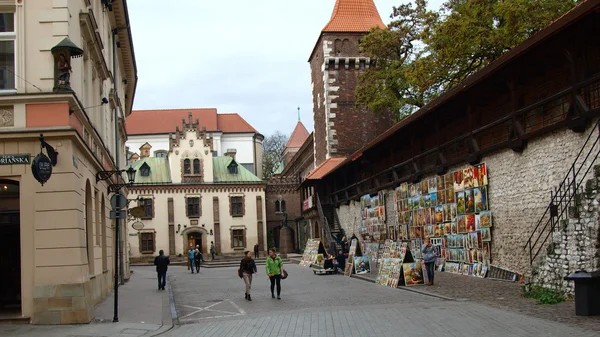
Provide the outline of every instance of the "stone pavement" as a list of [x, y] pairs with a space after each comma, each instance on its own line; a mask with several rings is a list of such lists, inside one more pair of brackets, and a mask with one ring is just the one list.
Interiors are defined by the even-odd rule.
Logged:
[[[185, 266], [169, 268], [169, 285], [172, 289], [178, 320], [174, 326], [135, 322], [125, 322], [129, 316], [132, 320], [140, 320], [138, 314], [127, 316], [126, 312], [120, 313], [121, 323], [98, 323], [76, 326], [32, 326], [26, 325], [0, 326], [0, 336], [28, 337], [141, 336], [185, 337], [198, 336], [366, 336], [543, 336], [589, 336], [598, 335], [597, 331], [592, 331], [489, 306], [466, 300], [448, 300], [401, 289], [394, 289], [339, 275], [319, 276], [313, 274], [312, 270], [294, 265], [287, 265], [290, 275], [289, 279], [282, 281], [282, 300], [271, 299], [266, 275], [261, 267], [253, 282], [252, 302], [243, 299], [243, 282], [236, 276], [236, 268], [204, 269], [200, 274], [190, 274]], [[131, 294], [122, 294], [123, 305], [142, 310], [164, 310], [166, 292], [161, 292], [160, 304], [152, 294], [157, 292], [152, 276], [153, 268], [144, 266], [147, 270], [136, 268], [129, 285], [138, 285], [131, 288]], [[158, 317], [150, 311], [146, 317]]]
[[[465, 300], [527, 315], [564, 323], [593, 330], [600, 332], [600, 316], [594, 316], [588, 317], [575, 315], [575, 305], [572, 300], [553, 305], [539, 305], [536, 300], [522, 296], [521, 284], [517, 282], [511, 282], [489, 279], [484, 279], [436, 271], [435, 276], [435, 286], [422, 286], [404, 287], [400, 289], [464, 301]], [[372, 273], [360, 275], [359, 278], [374, 282], [377, 271], [375, 267]]]

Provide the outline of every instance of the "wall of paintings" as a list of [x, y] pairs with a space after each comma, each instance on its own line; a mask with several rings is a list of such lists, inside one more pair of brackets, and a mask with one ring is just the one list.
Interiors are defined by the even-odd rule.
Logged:
[[490, 253], [492, 218], [488, 200], [488, 177], [486, 164], [482, 164], [421, 181], [415, 184], [404, 183], [395, 190], [394, 197], [398, 214], [398, 236], [400, 240], [410, 242], [411, 251], [414, 258], [422, 258], [421, 249], [425, 237], [429, 236], [446, 271], [475, 276], [484, 277], [490, 262]]
[[385, 240], [387, 231], [385, 223], [385, 191], [381, 191], [375, 196], [365, 195], [361, 197], [360, 201], [361, 209], [361, 222], [359, 228], [359, 234], [361, 237], [363, 242], [377, 242], [381, 240]]
[[[309, 267], [314, 264], [323, 264], [323, 254], [326, 252], [320, 240], [316, 239], [308, 239], [305, 248], [301, 261], [298, 265], [305, 267]], [[320, 258], [320, 261], [317, 259]]]

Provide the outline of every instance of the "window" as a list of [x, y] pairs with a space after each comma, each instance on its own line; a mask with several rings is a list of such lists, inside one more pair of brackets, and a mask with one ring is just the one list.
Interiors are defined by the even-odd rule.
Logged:
[[167, 158], [168, 156], [168, 152], [165, 150], [158, 150], [154, 152], [155, 157], [160, 158]]
[[275, 212], [281, 212], [280, 202], [281, 201], [277, 200], [275, 202]]
[[212, 156], [216, 157], [217, 155], [218, 157], [218, 151], [212, 151]]
[[140, 234], [140, 253], [153, 253], [155, 250], [155, 233], [151, 232], [143, 232], [141, 233]]
[[281, 212], [286, 212], [286, 203], [283, 199], [281, 202]]
[[191, 172], [190, 159], [185, 159], [184, 162], [184, 174], [191, 174]]
[[243, 198], [244, 197], [238, 196], [233, 196], [235, 197], [230, 197], [231, 215], [235, 217], [240, 217], [244, 215]]
[[254, 169], [254, 164], [252, 163], [242, 163], [241, 165], [253, 174], [257, 174], [256, 173]]
[[200, 215], [200, 198], [198, 197], [190, 197], [185, 199], [187, 199], [187, 216], [190, 217], [199, 217]]
[[144, 211], [145, 213], [143, 218], [148, 219], [154, 218], [153, 217], [153, 199], [142, 199], [141, 203], [144, 208]]
[[231, 165], [227, 168], [229, 169], [229, 173], [232, 174], [236, 174], [238, 173], [238, 169], [237, 165]]
[[16, 38], [14, 18], [14, 13], [0, 13], [0, 90], [13, 90], [16, 88], [15, 83], [15, 42]]
[[194, 159], [193, 162], [193, 170], [194, 174], [200, 174], [200, 160], [198, 159]]
[[245, 248], [244, 239], [244, 230], [242, 229], [233, 229], [232, 232], [232, 244], [233, 248]]
[[141, 166], [140, 170], [141, 176], [147, 177], [150, 176], [150, 168], [148, 164], [146, 163], [145, 163]]

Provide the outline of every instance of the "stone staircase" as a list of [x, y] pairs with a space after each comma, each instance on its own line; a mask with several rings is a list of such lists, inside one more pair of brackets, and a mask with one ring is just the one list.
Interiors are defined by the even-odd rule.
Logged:
[[574, 294], [574, 283], [570, 281], [565, 281], [564, 277], [577, 271], [584, 270], [590, 272], [600, 269], [600, 165], [594, 165], [592, 177], [586, 180], [576, 192], [572, 202], [568, 208], [568, 216], [558, 220], [554, 229], [550, 234], [550, 239], [546, 246], [545, 251], [532, 264], [531, 283], [569, 294]]

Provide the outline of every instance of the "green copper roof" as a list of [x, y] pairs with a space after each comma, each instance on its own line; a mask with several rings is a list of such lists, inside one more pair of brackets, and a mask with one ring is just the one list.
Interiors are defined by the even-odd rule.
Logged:
[[237, 174], [229, 174], [229, 166], [234, 160], [229, 156], [220, 156], [218, 157], [213, 157], [213, 176], [215, 183], [239, 183], [262, 182], [262, 180], [256, 176], [244, 167], [241, 164], [237, 163]]
[[[169, 164], [167, 158], [155, 157], [144, 157], [146, 158], [141, 158], [130, 165], [136, 170], [135, 183], [146, 184], [152, 184], [171, 183], [171, 178]], [[149, 176], [142, 176], [141, 168], [145, 162], [150, 168], [150, 172]]]

